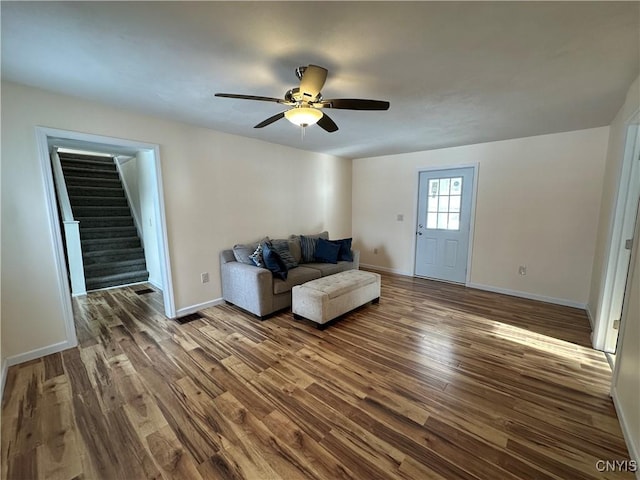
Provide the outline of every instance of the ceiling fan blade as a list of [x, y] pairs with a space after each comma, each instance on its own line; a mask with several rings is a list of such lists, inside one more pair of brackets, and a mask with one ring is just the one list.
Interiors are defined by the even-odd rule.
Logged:
[[328, 71], [325, 68], [314, 65], [309, 65], [304, 71], [301, 79], [299, 88], [300, 92], [303, 96], [303, 99], [307, 101], [312, 101], [317, 98], [326, 80]]
[[325, 108], [345, 109], [354, 110], [389, 110], [390, 103], [386, 101], [362, 99], [332, 99], [330, 100], [324, 100], [313, 105], [316, 105]]
[[331, 133], [337, 131], [338, 127], [332, 119], [325, 113], [323, 113], [323, 115], [317, 123], [317, 125], [324, 129], [326, 131]]
[[218, 97], [230, 98], [251, 100], [266, 101], [280, 103], [289, 104], [285, 100], [271, 97], [258, 96], [237, 94], [221, 93], [216, 93], [215, 96]]
[[256, 125], [255, 126], [254, 128], [262, 128], [273, 123], [278, 120], [282, 118], [284, 118], [284, 112], [281, 112], [263, 121]]

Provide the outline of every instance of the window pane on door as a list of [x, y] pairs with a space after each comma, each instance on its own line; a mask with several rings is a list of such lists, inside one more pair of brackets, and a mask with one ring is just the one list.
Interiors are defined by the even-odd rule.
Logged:
[[429, 179], [429, 194], [427, 206], [427, 211], [426, 228], [431, 229], [456, 230], [460, 230], [460, 218], [462, 183], [462, 177], [454, 177], [450, 178]]
[[460, 208], [461, 198], [460, 196], [452, 196], [450, 197], [449, 208], [449, 212], [460, 212]]
[[461, 195], [462, 189], [462, 177], [456, 177], [451, 179], [451, 192], [450, 190], [451, 195]]

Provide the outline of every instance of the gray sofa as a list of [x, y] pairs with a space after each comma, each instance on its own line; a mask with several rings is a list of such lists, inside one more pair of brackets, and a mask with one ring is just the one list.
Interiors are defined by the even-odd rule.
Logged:
[[[227, 302], [235, 305], [263, 319], [277, 311], [290, 307], [292, 302], [291, 290], [293, 286], [302, 284], [308, 281], [347, 270], [359, 268], [359, 251], [352, 250], [353, 261], [339, 261], [335, 264], [315, 262], [307, 263], [301, 263], [296, 267], [289, 270], [286, 280], [274, 277], [270, 270], [238, 261], [238, 255], [234, 253], [234, 249], [227, 249], [220, 252], [220, 262], [223, 299]], [[300, 237], [292, 235], [288, 240], [292, 255], [298, 262], [302, 261], [300, 246]], [[328, 232], [323, 232], [312, 237], [328, 239]], [[259, 241], [253, 244], [238, 246], [248, 248], [252, 245], [258, 246]]]

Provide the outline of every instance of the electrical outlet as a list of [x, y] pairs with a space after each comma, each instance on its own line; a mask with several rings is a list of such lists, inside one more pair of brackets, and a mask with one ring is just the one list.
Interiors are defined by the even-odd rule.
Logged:
[[520, 265], [518, 271], [519, 274], [523, 276], [526, 275], [527, 271], [527, 267], [524, 265]]
[[374, 248], [373, 251], [374, 254], [378, 254], [378, 249], [376, 248]]
[[208, 283], [210, 279], [209, 278], [209, 273], [207, 272], [203, 272], [205, 273], [201, 273], [201, 283]]

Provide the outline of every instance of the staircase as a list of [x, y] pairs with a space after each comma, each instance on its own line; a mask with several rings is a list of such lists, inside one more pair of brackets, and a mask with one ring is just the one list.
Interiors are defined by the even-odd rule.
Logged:
[[80, 235], [85, 277], [86, 289], [92, 290], [147, 281], [149, 274], [146, 268], [144, 253], [117, 168], [112, 158], [58, 152], [60, 159], [71, 206], [75, 220], [79, 221]]

